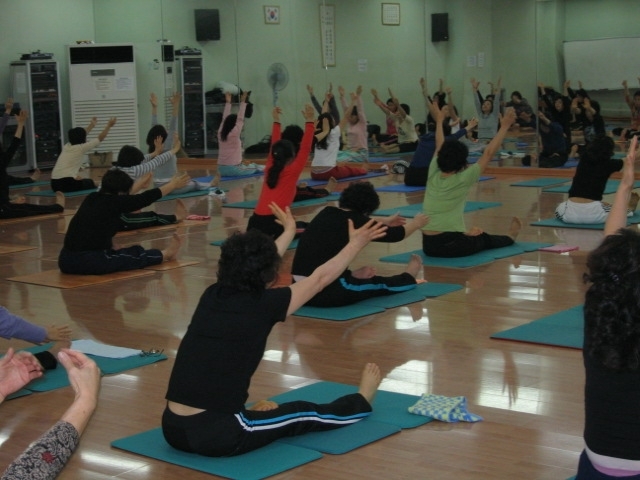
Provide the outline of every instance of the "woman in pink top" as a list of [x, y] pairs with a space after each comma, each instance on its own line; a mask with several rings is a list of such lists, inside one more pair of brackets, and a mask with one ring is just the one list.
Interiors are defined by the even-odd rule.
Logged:
[[232, 95], [228, 91], [225, 95], [226, 101], [221, 124], [218, 133], [219, 150], [218, 155], [218, 175], [223, 176], [246, 176], [255, 174], [264, 170], [264, 167], [252, 163], [246, 164], [242, 163], [243, 153], [242, 143], [240, 137], [244, 123], [244, 117], [248, 92], [241, 93], [240, 104], [238, 114], [231, 114], [231, 103]]
[[344, 116], [346, 120], [347, 140], [347, 147], [339, 152], [337, 159], [338, 161], [361, 162], [367, 162], [368, 158], [368, 145], [367, 122], [363, 106], [361, 99], [362, 87], [358, 86], [355, 94], [351, 93], [351, 103], [347, 106], [344, 96], [344, 89], [339, 86], [339, 91], [341, 103], [344, 110]]

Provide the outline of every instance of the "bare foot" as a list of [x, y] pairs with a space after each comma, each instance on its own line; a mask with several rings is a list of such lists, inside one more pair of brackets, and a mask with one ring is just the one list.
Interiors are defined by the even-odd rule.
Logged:
[[372, 403], [381, 381], [381, 374], [378, 365], [374, 363], [367, 363], [363, 370], [358, 392], [371, 404]]
[[177, 221], [179, 222], [183, 221], [186, 217], [188, 212], [186, 207], [184, 203], [181, 199], [177, 199], [176, 201], [176, 205], [175, 214]]
[[412, 254], [410, 260], [407, 265], [405, 272], [416, 278], [422, 269], [423, 265], [422, 258], [416, 254]]
[[16, 195], [10, 197], [10, 202], [16, 204], [22, 204], [26, 203], [26, 197], [23, 195]]
[[522, 224], [521, 220], [517, 217], [513, 217], [511, 223], [509, 230], [508, 236], [512, 238], [515, 242], [522, 228]]
[[632, 192], [630, 198], [628, 206], [628, 210], [635, 211], [640, 200], [640, 195], [636, 192]]
[[34, 182], [39, 180], [41, 175], [41, 172], [37, 167], [30, 177]]
[[250, 407], [249, 406], [248, 410], [257, 411], [268, 411], [276, 409], [279, 405], [275, 402], [268, 400], [260, 400]]
[[354, 278], [363, 279], [367, 279], [372, 278], [376, 273], [376, 269], [373, 267], [369, 266], [365, 266], [353, 271], [352, 270], [352, 275]]
[[163, 262], [167, 262], [175, 259], [176, 256], [181, 246], [181, 240], [179, 236], [175, 233], [174, 233], [170, 242], [169, 246], [165, 249], [161, 251], [163, 256]]
[[64, 209], [65, 205], [65, 202], [66, 200], [63, 192], [58, 192], [55, 192], [56, 197], [56, 201], [55, 203], [63, 207]]
[[332, 176], [328, 181], [327, 185], [325, 188], [329, 193], [333, 193], [335, 190], [338, 184], [337, 179]]
[[220, 176], [217, 172], [213, 177], [211, 183], [210, 182], [210, 187], [217, 187], [219, 184], [220, 180]]

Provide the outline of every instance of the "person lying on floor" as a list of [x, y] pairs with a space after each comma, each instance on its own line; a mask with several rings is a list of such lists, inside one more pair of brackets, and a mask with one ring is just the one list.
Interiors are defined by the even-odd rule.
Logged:
[[264, 400], [246, 408], [251, 380], [264, 354], [267, 339], [273, 326], [283, 321], [323, 288], [336, 279], [363, 248], [371, 241], [383, 236], [387, 227], [371, 220], [356, 230], [351, 220], [343, 219], [349, 238], [343, 249], [311, 273], [307, 278], [287, 287], [268, 288], [276, 279], [281, 258], [296, 233], [296, 223], [288, 207], [285, 213], [273, 202], [272, 211], [283, 224], [285, 231], [275, 240], [256, 229], [229, 237], [221, 248], [216, 282], [205, 290], [179, 347], [166, 394], [167, 404], [162, 417], [162, 431], [167, 442], [176, 449], [211, 457], [223, 457], [239, 455], [267, 445], [278, 439], [314, 431], [330, 430], [355, 423], [371, 414], [373, 399], [381, 380], [378, 365], [368, 363], [364, 368], [358, 392], [341, 397], [326, 405], [297, 400], [281, 404]]
[[[379, 207], [380, 201], [378, 195], [370, 182], [353, 183], [342, 192], [338, 207], [327, 206], [308, 224], [296, 250], [292, 266], [292, 274], [295, 282], [308, 278], [317, 267], [331, 258], [349, 242], [349, 232], [347, 228], [347, 220], [351, 220], [355, 226], [364, 225], [370, 220], [369, 216]], [[396, 293], [413, 289], [417, 284], [416, 278], [422, 269], [422, 262], [419, 256], [413, 255], [404, 273], [391, 276], [378, 276], [374, 267], [366, 266], [353, 271], [345, 267], [339, 277], [307, 301], [307, 305], [322, 307], [331, 307], [349, 305], [368, 298]], [[408, 222], [397, 215], [376, 220], [388, 227], [384, 235], [375, 240], [382, 242], [399, 242], [429, 223], [428, 217], [420, 213]]]
[[[166, 262], [174, 259], [180, 247], [180, 239], [175, 233], [165, 250], [146, 249], [139, 245], [114, 250], [112, 241], [120, 226], [120, 214], [135, 211], [147, 206], [176, 189], [185, 186], [191, 179], [185, 174], [175, 177], [168, 183], [158, 188], [154, 188], [139, 194], [131, 195], [130, 191], [137, 191], [139, 187], [134, 185], [134, 181], [124, 172], [119, 170], [110, 170], [103, 177], [100, 191], [91, 193], [87, 196], [70, 222], [58, 260], [59, 269], [65, 274], [97, 275], [142, 268]], [[149, 176], [141, 178], [137, 182], [149, 182]]]

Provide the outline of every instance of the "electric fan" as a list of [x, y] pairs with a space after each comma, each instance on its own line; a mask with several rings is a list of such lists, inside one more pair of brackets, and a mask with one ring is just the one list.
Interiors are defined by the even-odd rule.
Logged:
[[286, 67], [281, 63], [273, 63], [269, 68], [267, 74], [267, 79], [270, 86], [273, 92], [273, 103], [275, 107], [277, 104], [278, 96], [278, 92], [282, 90], [287, 86], [289, 79], [289, 75]]

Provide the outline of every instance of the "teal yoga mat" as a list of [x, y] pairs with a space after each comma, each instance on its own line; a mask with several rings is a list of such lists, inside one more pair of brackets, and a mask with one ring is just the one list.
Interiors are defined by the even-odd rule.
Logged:
[[32, 394], [33, 392], [25, 388], [17, 391], [11, 394], [6, 397], [6, 400], [11, 400], [17, 398], [18, 398]]
[[[348, 177], [337, 179], [338, 182], [348, 182], [357, 180], [370, 178], [387, 175], [387, 172], [370, 172], [365, 175], [356, 176]], [[310, 178], [305, 179], [300, 179], [298, 183], [303, 182], [308, 186], [312, 187], [322, 185], [326, 185], [328, 181], [322, 180], [314, 180]]]
[[174, 194], [172, 193], [164, 196], [155, 202], [160, 202], [178, 199], [183, 198], [195, 197], [208, 195], [209, 191], [208, 188], [204, 190], [198, 190], [182, 193]]
[[583, 310], [583, 306], [577, 306], [572, 308], [547, 316], [526, 324], [493, 334], [491, 338], [566, 347], [578, 349], [582, 349], [583, 345], [583, 331], [584, 327]]
[[558, 178], [547, 177], [544, 178], [538, 178], [530, 180], [517, 182], [511, 184], [511, 186], [526, 187], [546, 187], [554, 185], [563, 184], [572, 180], [568, 178], [563, 178], [557, 177]]
[[51, 181], [38, 181], [36, 182], [28, 183], [24, 184], [10, 185], [9, 187], [10, 189], [29, 188], [37, 186], [42, 186], [49, 185]]
[[[25, 195], [28, 196], [54, 197], [55, 197], [56, 193], [52, 190], [44, 190], [40, 191], [34, 191], [26, 192]], [[72, 197], [86, 195], [97, 191], [97, 189], [89, 189], [87, 190], [83, 190], [72, 192], [64, 192], [64, 197]]]
[[[177, 450], [168, 445], [163, 436], [161, 427], [111, 442], [111, 446], [133, 453], [210, 474], [238, 480], [256, 480], [266, 478], [321, 458], [322, 454], [316, 451], [276, 442], [254, 451], [239, 456], [212, 458]], [[185, 479], [189, 476], [185, 471]]]
[[395, 185], [390, 185], [374, 188], [378, 192], [407, 192], [407, 193], [419, 191], [424, 191], [426, 187], [424, 186], [409, 186], [402, 184]]
[[[611, 194], [616, 192], [619, 186], [620, 182], [619, 180], [608, 180], [605, 187], [604, 194]], [[565, 185], [549, 188], [545, 188], [543, 191], [545, 192], [560, 193], [568, 193], [571, 187], [571, 183], [567, 185]], [[633, 188], [640, 188], [640, 181], [636, 181]]]
[[[373, 411], [371, 415], [359, 423], [365, 423], [370, 421], [394, 425], [402, 429], [413, 428], [426, 424], [434, 419], [430, 417], [412, 414], [407, 409], [419, 400], [418, 396], [380, 390], [376, 394], [373, 404]], [[304, 400], [316, 403], [328, 403], [342, 396], [357, 392], [357, 386], [331, 382], [318, 382], [313, 384], [291, 390], [271, 398], [274, 402], [281, 403], [299, 400]], [[339, 429], [338, 432], [348, 433], [347, 429]]]
[[[89, 355], [97, 364], [104, 375], [119, 373], [124, 371], [158, 362], [167, 359], [166, 355], [161, 354], [156, 356], [134, 356], [118, 359]], [[69, 385], [69, 383], [65, 368], [61, 364], [55, 369], [46, 371], [44, 376], [37, 379], [29, 383], [26, 388], [31, 391], [36, 392], [43, 392], [65, 387]], [[24, 349], [33, 353], [45, 350], [51, 346], [50, 344]]]
[[[538, 221], [532, 222], [531, 225], [536, 226], [542, 226], [558, 228], [590, 229], [595, 230], [604, 230], [605, 225], [604, 223], [594, 224], [576, 224], [566, 223], [556, 218], [550, 218]], [[627, 225], [637, 224], [640, 223], [640, 212], [635, 212], [633, 216], [627, 217]]]
[[366, 305], [362, 305], [358, 303], [356, 304], [346, 306], [325, 308], [321, 307], [305, 306], [301, 307], [293, 314], [297, 316], [336, 321], [345, 321], [382, 312], [386, 309], [378, 306]]
[[[253, 178], [263, 176], [263, 172], [258, 172], [260, 173], [255, 173], [250, 175], [238, 176], [224, 176], [220, 177], [220, 181], [228, 181], [241, 179], [248, 178]], [[209, 183], [213, 180], [213, 176], [204, 176], [191, 179], [199, 183]]]
[[[418, 203], [405, 206], [388, 209], [377, 210], [373, 215], [380, 216], [390, 216], [396, 213], [403, 217], [412, 218], [414, 217], [416, 213], [421, 212], [423, 207], [422, 203]], [[466, 202], [464, 212], [467, 213], [479, 210], [501, 206], [502, 204], [498, 202], [483, 202], [470, 201]]]
[[[290, 244], [288, 248], [288, 250], [294, 249], [297, 248], [298, 243], [298, 239], [294, 239]], [[210, 245], [217, 246], [219, 246], [218, 247], [222, 245], [226, 239], [221, 239], [223, 240], [217, 240], [210, 243]]]
[[[334, 201], [339, 199], [340, 195], [336, 193], [334, 193], [325, 197], [315, 198], [305, 200], [292, 203], [291, 208], [308, 206], [319, 205], [323, 204], [329, 201]], [[223, 204], [223, 208], [233, 208], [254, 209], [257, 204], [257, 200], [250, 200], [246, 201]]]
[[523, 253], [537, 250], [542, 247], [553, 245], [549, 243], [525, 242], [518, 242], [513, 245], [496, 249], [487, 250], [476, 254], [463, 257], [449, 258], [431, 257], [426, 255], [420, 250], [382, 257], [380, 261], [395, 263], [406, 263], [409, 261], [411, 254], [416, 254], [421, 256], [425, 266], [429, 266], [449, 268], [468, 268], [490, 263], [497, 259], [518, 255]]

